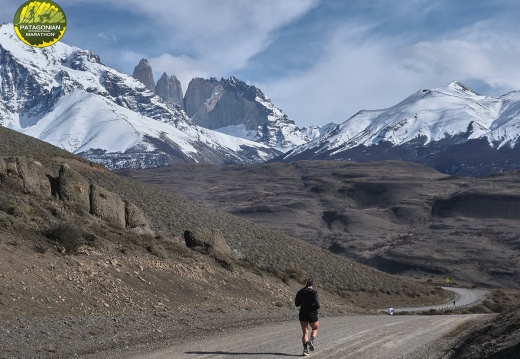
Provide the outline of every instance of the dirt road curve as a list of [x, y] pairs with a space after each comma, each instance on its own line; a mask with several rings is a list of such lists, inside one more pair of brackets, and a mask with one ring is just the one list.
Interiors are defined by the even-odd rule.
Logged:
[[394, 308], [395, 312], [418, 312], [427, 311], [431, 309], [451, 309], [459, 307], [473, 306], [481, 302], [485, 297], [488, 291], [484, 290], [468, 289], [464, 288], [448, 287], [443, 287], [443, 289], [455, 293], [455, 303], [451, 300], [447, 303], [436, 305], [420, 307], [400, 308]]
[[[316, 350], [309, 357], [329, 358], [384, 359], [404, 359], [437, 358], [432, 343], [462, 323], [472, 320], [476, 316], [464, 315], [440, 316], [380, 316], [351, 316], [327, 318], [320, 319], [321, 328], [316, 343]], [[226, 333], [197, 341], [163, 349], [152, 353], [136, 353], [132, 355], [124, 355], [125, 359], [216, 358], [277, 358], [301, 356], [302, 352], [300, 324], [296, 321], [283, 323]]]

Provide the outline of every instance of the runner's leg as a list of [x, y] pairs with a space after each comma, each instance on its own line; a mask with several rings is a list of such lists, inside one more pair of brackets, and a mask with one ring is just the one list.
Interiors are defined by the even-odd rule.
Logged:
[[311, 335], [312, 337], [316, 338], [316, 337], [318, 333], [319, 326], [319, 322], [315, 322], [313, 323], [309, 323], [310, 326], [312, 330]]
[[302, 332], [302, 342], [304, 345], [305, 346], [308, 340], [308, 336], [309, 332], [308, 328], [309, 322], [305, 321], [300, 321]]

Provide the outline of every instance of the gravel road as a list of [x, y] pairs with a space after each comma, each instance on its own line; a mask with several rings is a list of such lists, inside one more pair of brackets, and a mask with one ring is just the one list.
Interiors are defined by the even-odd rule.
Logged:
[[443, 304], [430, 306], [407, 308], [394, 308], [394, 312], [418, 312], [427, 311], [431, 309], [450, 309], [461, 307], [472, 306], [477, 304], [481, 302], [489, 291], [483, 290], [450, 287], [443, 287], [443, 289], [455, 293], [455, 305], [452, 300]]
[[[403, 359], [440, 358], [438, 351], [439, 340], [458, 326], [479, 317], [478, 315], [424, 316], [349, 316], [324, 318], [320, 319], [321, 328], [316, 342], [316, 350], [310, 355], [322, 358], [391, 359], [395, 358]], [[293, 321], [224, 333], [197, 341], [185, 343], [153, 352], [128, 354], [120, 357], [127, 359], [206, 358], [249, 358], [293, 357], [302, 355], [300, 323]]]

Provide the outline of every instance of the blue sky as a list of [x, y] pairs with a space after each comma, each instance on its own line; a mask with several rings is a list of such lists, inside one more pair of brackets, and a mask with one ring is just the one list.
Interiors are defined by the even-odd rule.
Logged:
[[[456, 79], [484, 95], [500, 95], [520, 88], [520, 0], [284, 0], [110, 0], [57, 0], [67, 15], [68, 27], [62, 42], [96, 52], [105, 64], [129, 74], [142, 57], [150, 60], [157, 80], [163, 72], [174, 74], [181, 80], [184, 91], [192, 77], [236, 77], [258, 87], [299, 126], [320, 125], [331, 122], [341, 123], [360, 110], [385, 108], [393, 105], [420, 89], [441, 87]], [[24, 1], [0, 0], [2, 22], [12, 22], [15, 11]]]

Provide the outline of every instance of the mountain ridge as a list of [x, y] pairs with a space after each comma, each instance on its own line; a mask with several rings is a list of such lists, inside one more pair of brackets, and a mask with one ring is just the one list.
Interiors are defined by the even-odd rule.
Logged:
[[92, 159], [112, 169], [130, 166], [137, 168], [169, 165], [178, 162], [241, 163], [262, 162], [281, 153], [262, 144], [229, 136], [193, 125], [182, 110], [163, 101], [136, 79], [103, 65], [96, 54], [60, 43], [48, 48], [38, 49], [29, 47], [18, 41], [10, 25], [3, 25], [0, 29], [1, 86], [0, 125], [26, 133]]
[[[360, 111], [343, 123], [334, 127], [322, 136], [281, 156], [278, 160], [289, 161], [308, 159], [320, 159], [353, 160], [362, 162], [392, 159], [409, 161], [427, 164], [444, 173], [458, 175], [483, 176], [498, 172], [520, 169], [520, 150], [516, 145], [520, 136], [520, 92], [511, 92], [501, 97], [491, 97], [478, 94], [458, 82], [453, 82], [446, 86], [430, 90], [420, 90], [394, 106], [382, 110]], [[477, 152], [486, 153], [486, 157], [480, 157]], [[457, 158], [458, 162], [454, 162], [452, 158]]]
[[[362, 110], [342, 123], [300, 128], [266, 97], [261, 90], [234, 77], [227, 79], [195, 79], [190, 82], [196, 90], [189, 90], [180, 105], [180, 84], [173, 76], [163, 75], [155, 88], [149, 83], [150, 90], [139, 80], [105, 66], [97, 54], [61, 43], [42, 49], [31, 48], [18, 41], [9, 25], [2, 25], [0, 33], [0, 79], [1, 83], [0, 124], [45, 140], [113, 169], [159, 167], [186, 162], [220, 164], [245, 164], [272, 161], [291, 161], [319, 159], [366, 161], [399, 160], [421, 163], [447, 174], [479, 177], [520, 168], [520, 147], [516, 145], [520, 137], [520, 90], [497, 97], [480, 95], [458, 81], [444, 87], [418, 91], [394, 106], [380, 110]], [[146, 82], [153, 82], [152, 68], [143, 58], [134, 75]]]
[[185, 108], [188, 115], [195, 124], [221, 132], [258, 142], [284, 152], [308, 142], [317, 136], [320, 127], [316, 126], [306, 127], [301, 129], [279, 108], [258, 88], [232, 76], [228, 79], [222, 78], [218, 80], [214, 78], [207, 79], [197, 78], [191, 80], [184, 98]]

